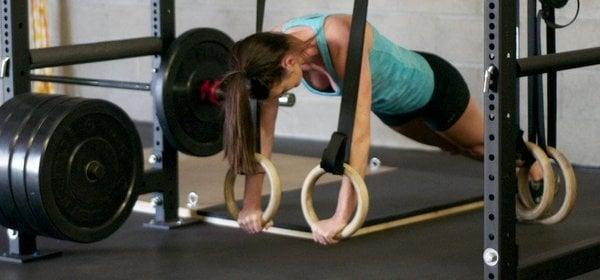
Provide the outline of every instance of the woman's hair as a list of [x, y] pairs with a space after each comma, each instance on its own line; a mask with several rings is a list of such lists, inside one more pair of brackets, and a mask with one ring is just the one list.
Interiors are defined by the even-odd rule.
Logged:
[[223, 100], [222, 105], [225, 113], [224, 130], [224, 155], [231, 167], [236, 173], [255, 174], [257, 170], [257, 163], [254, 156], [256, 149], [256, 129], [252, 120], [249, 97], [259, 100], [268, 98], [271, 87], [282, 81], [285, 74], [285, 70], [281, 63], [285, 55], [291, 53], [302, 54], [312, 40], [305, 42], [293, 36], [283, 33], [263, 32], [254, 34], [234, 44], [232, 50], [231, 71], [225, 75], [221, 88]]

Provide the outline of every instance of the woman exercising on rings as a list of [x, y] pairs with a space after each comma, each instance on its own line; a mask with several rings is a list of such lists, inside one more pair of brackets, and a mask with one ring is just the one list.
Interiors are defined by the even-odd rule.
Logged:
[[[261, 221], [262, 210], [260, 205], [263, 176], [254, 158], [255, 148], [254, 129], [250, 113], [249, 98], [261, 100], [261, 153], [267, 157], [271, 155], [279, 96], [302, 83], [314, 94], [338, 96], [344, 75], [351, 20], [350, 15], [311, 15], [290, 20], [273, 32], [257, 33], [237, 42], [233, 48], [233, 70], [224, 78], [221, 88], [225, 94], [223, 103], [225, 114], [224, 136], [225, 156], [234, 171], [247, 174], [243, 206], [238, 219], [241, 228], [250, 233], [260, 232], [263, 228]], [[387, 125], [398, 132], [421, 143], [439, 147], [443, 150], [461, 154], [479, 160], [483, 159], [483, 116], [460, 73], [450, 63], [435, 55], [411, 51], [398, 46], [383, 36], [372, 26], [367, 24], [362, 67], [350, 159], [350, 165], [364, 177], [370, 142], [370, 112], [372, 111]], [[312, 227], [313, 237], [316, 242], [324, 245], [336, 243], [335, 236], [349, 221], [356, 205], [355, 193], [348, 179], [343, 177], [336, 212], [331, 218], [321, 221]], [[542, 177], [540, 173], [532, 177], [538, 180]]]

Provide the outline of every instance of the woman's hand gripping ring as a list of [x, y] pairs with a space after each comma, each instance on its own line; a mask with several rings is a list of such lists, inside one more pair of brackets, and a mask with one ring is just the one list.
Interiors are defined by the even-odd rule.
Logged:
[[[279, 207], [281, 199], [281, 182], [277, 171], [271, 161], [259, 153], [255, 154], [256, 159], [265, 171], [270, 183], [271, 188], [270, 195], [270, 199], [268, 204], [262, 215], [262, 222], [263, 226], [271, 223]], [[237, 220], [239, 213], [234, 194], [234, 188], [237, 175], [232, 169], [229, 169], [226, 176], [224, 186], [224, 195], [227, 209], [232, 218]]]
[[[557, 163], [564, 180], [564, 188], [565, 190], [564, 199], [561, 205], [554, 214], [549, 214], [548, 208], [542, 218], [535, 220], [535, 222], [548, 225], [557, 223], [565, 219], [569, 215], [575, 204], [577, 193], [577, 185], [575, 173], [570, 162], [563, 154], [553, 147], [547, 147], [547, 155]], [[529, 208], [533, 208], [535, 203], [528, 188], [520, 195], [523, 205]]]
[[[367, 216], [369, 204], [369, 194], [362, 176], [348, 164], [344, 164], [344, 175], [349, 178], [356, 193], [357, 201], [357, 209], [353, 218], [341, 231], [335, 238], [342, 239], [347, 238], [353, 235], [357, 230], [361, 228]], [[313, 194], [316, 181], [327, 172], [319, 166], [317, 166], [310, 171], [305, 180], [302, 187], [301, 200], [302, 211], [307, 222], [312, 228], [319, 220], [313, 205]]]
[[520, 199], [517, 199], [516, 207], [517, 217], [522, 220], [531, 221], [538, 219], [551, 207], [554, 198], [555, 190], [555, 176], [549, 159], [545, 152], [539, 147], [537, 145], [530, 142], [526, 142], [526, 146], [531, 152], [533, 156], [541, 165], [543, 173], [543, 193], [539, 204], [531, 203], [528, 202], [533, 202], [529, 188], [529, 170], [531, 166], [524, 166], [518, 169], [518, 195]]

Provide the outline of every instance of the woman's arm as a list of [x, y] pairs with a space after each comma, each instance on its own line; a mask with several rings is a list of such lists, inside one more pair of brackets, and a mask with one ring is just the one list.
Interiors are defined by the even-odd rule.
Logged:
[[[260, 124], [261, 154], [267, 158], [271, 157], [275, 126], [278, 109], [278, 100], [272, 98], [261, 103], [260, 110]], [[261, 205], [261, 198], [262, 186], [264, 175], [261, 171], [261, 173], [247, 176], [246, 179], [244, 199], [244, 208], [255, 209], [260, 209]]]
[[[371, 27], [367, 25], [365, 36], [365, 44], [363, 50], [361, 73], [353, 133], [352, 138], [352, 148], [350, 156], [350, 165], [354, 168], [364, 177], [368, 156], [370, 144], [370, 123], [371, 101], [371, 75], [368, 57], [369, 51], [372, 45], [372, 40]], [[349, 17], [343, 17], [330, 19], [326, 28], [326, 36], [332, 59], [333, 65], [339, 77], [344, 77], [348, 47], [350, 28], [350, 21]], [[344, 177], [338, 199], [338, 204], [334, 218], [339, 219], [345, 223], [350, 219], [356, 205], [356, 200], [354, 191], [348, 179]]]
[[[365, 43], [363, 52], [362, 65], [352, 141], [352, 148], [350, 152], [350, 165], [364, 177], [370, 142], [370, 120], [371, 98], [371, 75], [368, 58], [368, 54], [372, 44], [371, 29], [367, 26], [365, 37]], [[314, 240], [323, 245], [333, 244], [339, 242], [335, 237], [347, 224], [356, 206], [356, 195], [349, 180], [344, 176], [338, 198], [338, 202], [336, 212], [332, 218], [320, 221], [311, 228]], [[350, 17], [344, 17], [336, 16], [328, 19], [325, 29], [326, 36], [332, 60], [333, 65], [339, 77], [344, 77], [350, 30]]]
[[[261, 219], [262, 213], [261, 204], [262, 188], [264, 177], [264, 173], [260, 173], [246, 176], [244, 196], [243, 207], [240, 213], [238, 221], [241, 227], [246, 231], [252, 233], [260, 232], [262, 229]], [[268, 158], [271, 157], [275, 126], [278, 109], [278, 98], [272, 98], [261, 102], [260, 110], [260, 124], [261, 154]]]

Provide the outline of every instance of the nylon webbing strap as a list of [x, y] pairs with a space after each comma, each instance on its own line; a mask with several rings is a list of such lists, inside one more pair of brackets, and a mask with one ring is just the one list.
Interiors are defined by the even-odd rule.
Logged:
[[[529, 90], [528, 94], [529, 98], [528, 115], [528, 140], [531, 142], [537, 143], [544, 151], [546, 147], [546, 131], [545, 127], [546, 123], [544, 93], [544, 87], [543, 76], [541, 75], [534, 75], [529, 77]], [[528, 16], [534, 17], [531, 22], [532, 26], [530, 27], [529, 56], [538, 56], [542, 54], [541, 47], [541, 27], [542, 17], [541, 13], [534, 12]], [[533, 8], [537, 8], [534, 5]]]
[[[548, 125], [547, 130], [547, 145], [554, 147], [557, 147], [557, 80], [557, 71], [547, 72], [546, 80], [547, 78], [547, 121]], [[546, 50], [547, 54], [551, 54], [556, 53], [556, 29], [548, 25], [546, 27]], [[555, 22], [555, 9], [549, 9], [545, 17], [547, 21]]]
[[332, 138], [323, 154], [321, 162], [321, 167], [328, 172], [336, 174], [343, 174], [343, 163], [348, 161], [351, 148], [353, 129], [354, 125], [358, 92], [360, 82], [361, 68], [363, 52], [365, 31], [367, 19], [368, 0], [355, 0], [354, 4], [350, 34], [342, 92], [342, 96], [340, 112], [338, 123], [338, 130], [332, 136]]
[[[527, 114], [528, 122], [527, 137], [529, 142], [536, 142], [537, 125], [537, 95], [539, 79], [536, 74], [528, 77], [528, 104], [527, 108], [528, 116]], [[528, 13], [528, 56], [530, 57], [539, 55], [540, 36], [538, 33], [539, 20], [537, 16], [537, 0], [529, 0]]]
[[[536, 75], [535, 78], [536, 82], [534, 94], [536, 99], [534, 113], [531, 117], [535, 119], [534, 131], [537, 138], [537, 144], [544, 150], [546, 149], [545, 126], [545, 108], [543, 82], [543, 75]], [[541, 25], [542, 19], [541, 14], [538, 14], [536, 21], [536, 50], [535, 55], [541, 55]]]
[[[261, 142], [260, 135], [261, 127], [260, 122], [261, 124], [260, 115], [260, 105], [257, 100], [251, 99], [251, 111], [256, 130], [255, 131], [255, 139], [256, 149], [255, 147], [257, 153], [261, 153]], [[264, 19], [265, 5], [266, 0], [257, 0], [256, 23], [256, 33], [262, 32]]]
[[256, 32], [262, 32], [263, 28], [264, 17], [266, 0], [257, 0], [257, 4], [256, 23]]

